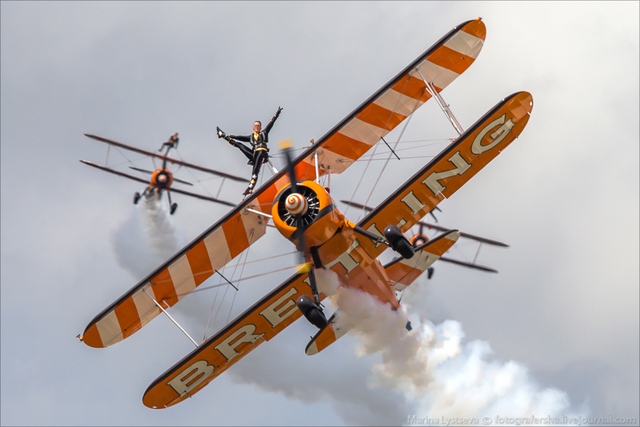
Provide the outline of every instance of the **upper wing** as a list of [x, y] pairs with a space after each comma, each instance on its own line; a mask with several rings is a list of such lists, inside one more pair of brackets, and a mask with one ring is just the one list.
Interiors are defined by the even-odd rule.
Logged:
[[314, 151], [318, 152], [320, 174], [330, 173], [341, 173], [398, 125], [414, 112], [430, 98], [424, 79], [433, 84], [438, 92], [444, 89], [473, 63], [482, 49], [486, 34], [486, 27], [480, 18], [463, 23], [453, 29], [403, 70], [319, 140], [305, 154], [296, 170], [315, 176], [315, 162]]
[[[395, 224], [404, 232], [416, 224], [442, 201], [452, 195], [501, 152], [507, 146], [517, 138], [526, 125], [533, 107], [533, 97], [527, 92], [518, 92], [504, 99], [404, 184], [380, 205], [369, 213], [358, 225], [382, 237], [381, 231], [388, 225]], [[386, 248], [368, 239], [364, 239], [362, 244], [371, 256], [377, 256]]]
[[81, 338], [87, 345], [94, 347], [105, 347], [125, 339], [141, 328], [161, 312], [154, 300], [161, 304], [165, 309], [174, 305], [188, 293], [194, 289], [265, 234], [266, 226], [268, 219], [258, 213], [246, 209], [246, 203], [233, 210], [210, 228], [99, 314], [88, 324]]
[[[312, 296], [310, 286], [306, 283], [307, 273], [293, 276], [271, 292], [216, 334], [200, 345], [188, 355], [154, 381], [144, 393], [143, 404], [151, 408], [163, 408], [174, 405], [193, 395], [259, 345], [272, 338], [303, 315], [294, 302], [302, 295]], [[325, 297], [321, 293], [320, 298]]]
[[[316, 152], [318, 161], [318, 174], [339, 173], [344, 171], [398, 125], [431, 98], [422, 76], [440, 92], [468, 68], [475, 60], [482, 48], [486, 34], [486, 27], [480, 18], [462, 23], [454, 28], [404, 69], [326, 134], [318, 140], [293, 161], [295, 173], [298, 180], [310, 180], [316, 178]], [[263, 212], [269, 212], [274, 198], [278, 190], [289, 183], [286, 171], [282, 170], [263, 185], [261, 192], [250, 197], [251, 200], [258, 200], [260, 208]]]
[[[191, 168], [197, 170], [240, 182], [247, 182], [246, 178], [243, 178], [223, 172], [207, 168], [170, 157], [166, 157], [166, 160], [170, 163]], [[165, 159], [163, 155], [156, 152], [151, 152], [118, 142], [102, 137], [85, 133], [84, 135], [88, 137], [108, 144], [114, 146], [141, 154], [154, 158]]]

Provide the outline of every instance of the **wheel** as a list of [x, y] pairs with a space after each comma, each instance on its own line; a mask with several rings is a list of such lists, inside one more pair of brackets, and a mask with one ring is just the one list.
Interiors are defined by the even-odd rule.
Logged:
[[137, 192], [134, 194], [133, 203], [137, 205], [141, 197], [141, 194], [138, 192]]
[[394, 243], [394, 248], [403, 258], [408, 259], [412, 258], [414, 255], [414, 248], [409, 241], [405, 238], [399, 238]]
[[384, 230], [384, 235], [394, 251], [398, 252], [403, 258], [408, 259], [412, 258], [414, 254], [414, 249], [409, 241], [402, 233], [397, 226], [393, 225], [388, 225]]
[[173, 215], [176, 210], [178, 206], [177, 203], [173, 203], [171, 206], [170, 210], [170, 214]]
[[310, 297], [306, 295], [302, 295], [296, 300], [296, 304], [298, 308], [309, 322], [318, 328], [322, 329], [327, 326], [328, 322], [323, 312]]

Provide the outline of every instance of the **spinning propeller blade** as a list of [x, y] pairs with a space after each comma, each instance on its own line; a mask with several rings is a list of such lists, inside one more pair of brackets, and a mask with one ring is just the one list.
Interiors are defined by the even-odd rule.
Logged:
[[309, 279], [315, 302], [319, 308], [320, 300], [319, 302], [317, 283], [315, 275], [315, 269], [313, 263], [306, 261], [305, 256], [308, 249], [305, 238], [304, 233], [303, 215], [307, 212], [308, 207], [308, 203], [305, 197], [298, 192], [298, 187], [291, 155], [292, 143], [290, 139], [280, 141], [279, 147], [285, 156], [287, 172], [290, 182], [291, 194], [285, 199], [285, 205], [288, 212], [295, 217], [296, 225], [296, 229], [295, 234], [298, 241], [299, 250], [303, 263], [303, 269], [300, 271], [308, 270]]

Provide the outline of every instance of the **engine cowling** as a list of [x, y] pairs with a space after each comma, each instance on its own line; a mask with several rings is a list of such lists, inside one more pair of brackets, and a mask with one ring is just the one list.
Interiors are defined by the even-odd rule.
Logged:
[[275, 226], [282, 235], [298, 246], [297, 238], [295, 236], [297, 225], [297, 216], [301, 216], [301, 221], [305, 236], [307, 246], [312, 247], [321, 245], [331, 238], [345, 223], [345, 217], [336, 207], [326, 189], [313, 181], [305, 181], [297, 184], [297, 193], [292, 193], [291, 186], [284, 187], [276, 196], [272, 209], [272, 215]]
[[173, 177], [171, 172], [168, 169], [160, 168], [154, 171], [151, 177], [151, 182], [158, 187], [162, 189], [165, 189], [170, 187], [173, 181]]

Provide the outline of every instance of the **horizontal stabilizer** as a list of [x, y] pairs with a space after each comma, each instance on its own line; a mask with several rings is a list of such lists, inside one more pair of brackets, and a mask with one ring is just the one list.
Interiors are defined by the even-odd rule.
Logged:
[[328, 324], [315, 335], [308, 344], [305, 349], [305, 353], [308, 355], [314, 355], [323, 350], [343, 336], [350, 330], [344, 326], [338, 327], [336, 324], [336, 316], [338, 312], [335, 312], [328, 321]]
[[457, 230], [453, 230], [436, 238], [417, 248], [413, 257], [409, 259], [402, 258], [402, 257], [395, 259], [383, 267], [394, 284], [395, 289], [399, 291], [403, 290], [412, 283], [456, 243], [461, 233]]

